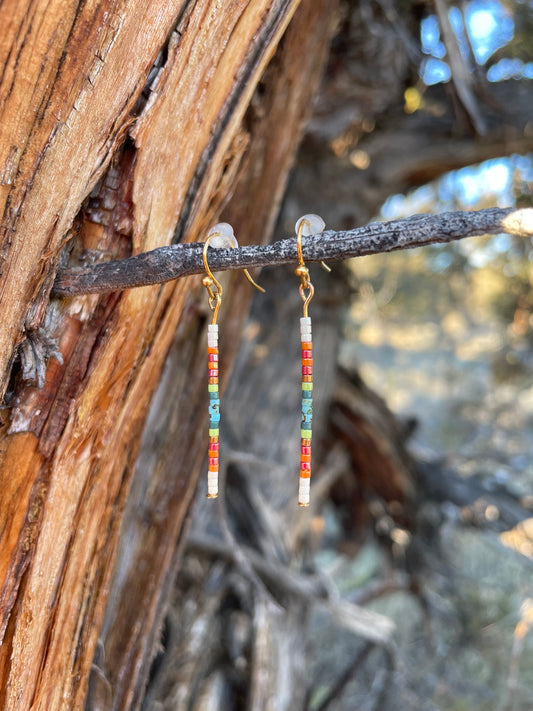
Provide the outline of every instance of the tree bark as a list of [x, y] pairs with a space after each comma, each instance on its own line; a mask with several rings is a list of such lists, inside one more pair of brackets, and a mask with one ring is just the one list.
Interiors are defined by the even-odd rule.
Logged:
[[[533, 234], [533, 209], [490, 208], [476, 211], [461, 211], [436, 215], [417, 215], [399, 220], [373, 223], [355, 229], [338, 232], [327, 230], [302, 239], [302, 253], [306, 262], [346, 259], [397, 250], [450, 242], [477, 235], [505, 233], [530, 238]], [[67, 296], [92, 293], [100, 293], [170, 281], [181, 277], [204, 272], [202, 244], [181, 244], [152, 250], [130, 258], [66, 270], [58, 273], [53, 288], [53, 294]], [[296, 239], [292, 237], [267, 246], [245, 247], [209, 252], [209, 265], [214, 271], [281, 265], [291, 262], [298, 263]]]
[[[295, 152], [318, 85], [338, 4], [329, 0], [150, 0], [98, 0], [90, 4], [72, 0], [7, 0], [1, 4], [0, 156], [1, 268], [0, 388], [7, 407], [0, 411], [0, 706], [7, 709], [122, 709], [139, 707], [186, 532], [189, 509], [206, 453], [205, 359], [203, 340], [207, 309], [197, 278], [124, 292], [59, 299], [50, 295], [58, 266], [67, 272], [84, 264], [125, 258], [174, 243], [202, 242], [209, 227], [221, 218], [231, 222], [241, 243], [265, 243], [270, 236]], [[344, 101], [346, 87], [356, 86], [352, 101], [360, 113], [339, 131], [318, 116], [301, 158], [321, 173], [318, 192], [301, 179], [294, 193], [328, 220], [332, 202], [345, 204], [341, 228], [365, 223], [389, 194], [474, 160], [530, 148], [532, 138], [523, 128], [531, 113], [517, 109], [513, 126], [496, 114], [483, 141], [464, 130], [456, 134], [449, 102], [438, 88], [426, 95], [426, 111], [405, 115], [402, 90], [410, 81], [408, 28], [389, 3], [366, 4], [354, 23], [349, 61], [337, 52], [329, 66], [330, 85]], [[221, 311], [222, 381], [231, 373], [250, 299], [250, 288], [233, 272]], [[255, 699], [266, 697], [261, 661], [278, 653], [266, 629], [257, 629], [253, 684]], [[35, 378], [45, 377], [43, 388], [27, 383], [33, 360], [55, 353], [55, 340], [62, 356], [35, 370]], [[350, 387], [350, 402], [337, 397], [337, 413], [348, 407], [358, 430], [357, 392]], [[378, 455], [381, 427], [365, 433]], [[335, 183], [328, 178], [341, 162], [346, 178]], [[351, 458], [360, 465], [369, 451], [351, 450]], [[332, 117], [330, 96], [325, 88], [322, 105]], [[324, 140], [317, 149], [316, 135], [328, 135], [335, 154]], [[408, 466], [398, 488], [409, 490]], [[291, 643], [297, 654], [298, 628], [292, 628]], [[333, 337], [326, 342], [332, 370]], [[270, 677], [283, 683], [281, 665]], [[303, 662], [296, 658], [293, 669], [300, 674]], [[278, 617], [277, 630], [282, 632], [286, 618]], [[382, 470], [388, 476], [389, 460], [384, 456]], [[242, 411], [242, 431], [250, 418]], [[384, 130], [372, 132], [377, 120]], [[357, 17], [358, 2], [349, 11]]]
[[[120, 258], [180, 240], [199, 240], [224, 207], [243, 242], [255, 235], [268, 239], [288, 171], [319, 80], [335, 11], [332, 3], [291, 0], [236, 2], [223, 6], [209, 0], [190, 2], [69, 2], [4, 2], [0, 16], [5, 32], [1, 48], [3, 68], [0, 144], [3, 267], [0, 283], [4, 318], [0, 336], [0, 384], [12, 409], [3, 413], [0, 471], [3, 503], [0, 514], [0, 704], [7, 709], [74, 709], [84, 707], [89, 674], [100, 634], [105, 654], [104, 684], [88, 701], [95, 708], [131, 708], [139, 705], [178, 553], [176, 549], [204, 457], [204, 359], [200, 343], [205, 314], [196, 301], [197, 279], [113, 295], [47, 302], [61, 250], [70, 240], [70, 264], [86, 258]], [[102, 626], [125, 506], [128, 497], [146, 415], [170, 348], [168, 374], [176, 372], [169, 411], [161, 393], [154, 404], [160, 426], [166, 413], [169, 432], [161, 434], [162, 463], [142, 460], [130, 503], [104, 630]], [[57, 339], [64, 363], [50, 359], [43, 389], [25, 383], [17, 370], [8, 378], [18, 344], [29, 334], [36, 344], [46, 311], [47, 340]], [[248, 299], [237, 287], [225, 306], [228, 316], [222, 344], [226, 343], [224, 366], [229, 373]], [[264, 74], [288, 26], [290, 32], [273, 70]]]

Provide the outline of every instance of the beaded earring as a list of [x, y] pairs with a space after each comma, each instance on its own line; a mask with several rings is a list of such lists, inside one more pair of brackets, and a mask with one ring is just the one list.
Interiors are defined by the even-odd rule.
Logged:
[[[229, 223], [217, 223], [209, 232], [203, 248], [203, 262], [206, 273], [202, 280], [202, 284], [207, 289], [209, 307], [213, 313], [211, 323], [208, 327], [208, 382], [209, 404], [209, 437], [208, 460], [208, 498], [218, 498], [219, 447], [220, 403], [218, 379], [219, 369], [218, 330], [217, 318], [222, 299], [223, 288], [210, 270], [207, 259], [207, 251], [210, 246], [217, 249], [234, 248], [238, 247], [238, 243], [235, 237], [233, 229]], [[244, 269], [245, 274], [249, 282], [260, 291], [264, 293], [264, 289], [255, 283], [248, 271]]]
[[[309, 271], [304, 262], [302, 248], [302, 236], [310, 236], [322, 232], [325, 226], [325, 222], [319, 215], [309, 214], [301, 217], [296, 223], [295, 228], [297, 240], [297, 249], [299, 265], [295, 271], [296, 275], [300, 277], [299, 293], [303, 301], [303, 315], [300, 319], [302, 374], [302, 412], [301, 435], [300, 472], [299, 484], [298, 505], [304, 507], [309, 506], [310, 497], [312, 427], [313, 370], [313, 362], [312, 329], [311, 319], [308, 315], [308, 306], [314, 294], [314, 287], [310, 280]], [[330, 271], [324, 263], [323, 267]]]

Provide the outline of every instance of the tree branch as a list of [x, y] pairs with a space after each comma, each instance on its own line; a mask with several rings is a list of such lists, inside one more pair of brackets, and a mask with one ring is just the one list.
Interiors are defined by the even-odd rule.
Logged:
[[[303, 239], [303, 254], [307, 262], [338, 260], [440, 243], [446, 243], [477, 235], [504, 233], [527, 237], [533, 236], [533, 209], [491, 208], [479, 211], [446, 213], [435, 215], [419, 215], [389, 222], [375, 222], [352, 230], [335, 232], [330, 230]], [[203, 272], [202, 242], [166, 246], [125, 259], [67, 269], [58, 273], [51, 293], [56, 296], [70, 296], [93, 293], [99, 293], [165, 282]], [[213, 249], [209, 251], [209, 266], [214, 271], [279, 265], [297, 261], [296, 238], [282, 240], [266, 246], [246, 246], [234, 249]]]

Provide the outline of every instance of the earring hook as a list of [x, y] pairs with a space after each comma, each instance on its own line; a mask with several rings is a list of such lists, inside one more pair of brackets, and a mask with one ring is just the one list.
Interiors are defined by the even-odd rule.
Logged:
[[[313, 214], [306, 214], [298, 219], [295, 226], [297, 241], [297, 249], [299, 265], [296, 270], [296, 274], [301, 278], [300, 293], [301, 297], [304, 303], [303, 308], [303, 313], [306, 318], [307, 315], [308, 305], [314, 294], [314, 288], [309, 277], [309, 271], [305, 265], [303, 257], [302, 244], [302, 235], [310, 236], [322, 232], [325, 227], [325, 222], [319, 215]], [[321, 265], [326, 271], [330, 272], [331, 270], [322, 260]], [[309, 292], [307, 297], [305, 293], [306, 289]]]
[[[295, 225], [297, 237], [301, 228], [299, 238], [298, 257], [301, 265], [303, 265], [303, 260], [301, 242], [302, 235], [307, 236], [311, 236], [322, 232], [326, 226], [322, 217], [316, 214], [306, 214], [299, 218]], [[331, 268], [323, 261], [320, 261], [320, 264], [325, 271], [331, 272]]]
[[212, 239], [218, 236], [220, 233], [214, 232], [209, 235], [204, 243], [203, 252], [203, 262], [206, 273], [202, 280], [203, 286], [207, 289], [209, 306], [213, 312], [212, 323], [216, 325], [218, 313], [221, 303], [223, 290], [221, 285], [212, 273], [208, 264], [207, 255], [207, 250]]
[[[215, 325], [222, 298], [223, 289], [220, 283], [214, 276], [208, 264], [207, 253], [208, 248], [212, 240], [217, 239], [216, 248], [235, 248], [239, 246], [234, 235], [233, 228], [227, 223], [219, 223], [211, 229], [204, 244], [203, 251], [203, 262], [206, 274], [202, 280], [202, 284], [207, 288], [209, 300], [209, 305], [213, 313], [212, 323]], [[243, 269], [245, 275], [250, 284], [264, 294], [266, 290], [255, 282], [247, 269]]]
[[[309, 226], [309, 221], [302, 218], [297, 222], [297, 231], [296, 235], [297, 241], [297, 250], [299, 265], [295, 271], [296, 275], [300, 277], [301, 283], [299, 288], [299, 292], [303, 302], [303, 316], [308, 317], [308, 306], [314, 294], [314, 288], [310, 280], [309, 271], [305, 264], [303, 257], [302, 244], [302, 234], [305, 226]], [[307, 296], [304, 292], [308, 291]]]

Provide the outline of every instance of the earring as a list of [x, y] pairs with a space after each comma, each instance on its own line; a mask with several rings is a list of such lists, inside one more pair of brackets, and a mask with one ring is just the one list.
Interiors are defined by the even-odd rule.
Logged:
[[[298, 505], [304, 507], [309, 506], [310, 496], [312, 426], [313, 366], [312, 343], [312, 328], [311, 319], [308, 315], [308, 306], [314, 294], [314, 288], [310, 280], [309, 271], [304, 262], [302, 248], [302, 236], [310, 236], [323, 231], [325, 223], [319, 215], [309, 214], [300, 218], [296, 223], [295, 228], [297, 239], [297, 249], [299, 265], [295, 271], [296, 275], [300, 277], [299, 293], [303, 301], [303, 315], [300, 319], [301, 347], [302, 351], [302, 412], [301, 435], [300, 471]], [[328, 267], [324, 264], [322, 265], [329, 271]]]
[[[239, 247], [232, 226], [227, 223], [218, 223], [209, 232], [203, 248], [203, 262], [206, 273], [202, 280], [202, 284], [207, 289], [209, 307], [213, 313], [211, 323], [208, 327], [208, 382], [209, 404], [209, 437], [208, 460], [208, 498], [218, 498], [219, 448], [220, 402], [218, 380], [219, 366], [218, 329], [217, 318], [222, 299], [223, 290], [221, 285], [213, 275], [208, 265], [207, 252], [209, 246], [219, 249]], [[255, 283], [248, 271], [244, 269], [245, 274], [250, 283], [260, 291], [264, 293], [264, 289]]]

